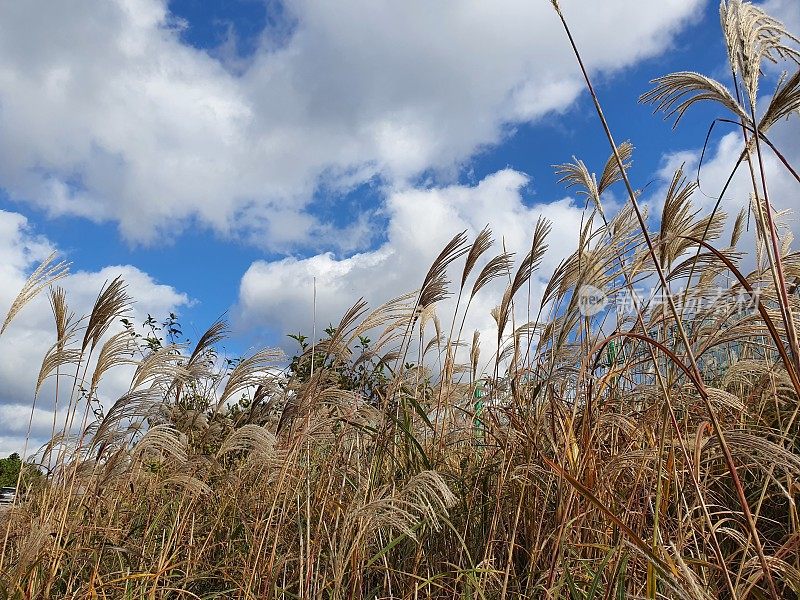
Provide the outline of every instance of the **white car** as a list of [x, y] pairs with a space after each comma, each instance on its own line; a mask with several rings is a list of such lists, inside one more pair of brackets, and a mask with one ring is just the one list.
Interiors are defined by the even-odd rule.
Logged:
[[0, 503], [13, 503], [16, 497], [16, 488], [12, 487], [2, 487], [0, 490]]

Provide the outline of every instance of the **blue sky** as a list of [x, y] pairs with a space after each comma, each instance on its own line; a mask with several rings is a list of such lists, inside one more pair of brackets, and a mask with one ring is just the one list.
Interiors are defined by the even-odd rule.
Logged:
[[[580, 210], [557, 181], [551, 166], [577, 156], [600, 172], [609, 150], [549, 1], [413, 2], [226, 0], [80, 0], [69, 10], [28, 2], [0, 7], [0, 165], [0, 226], [5, 233], [0, 310], [10, 303], [15, 288], [46, 251], [56, 247], [73, 265], [76, 308], [89, 303], [91, 290], [118, 271], [129, 277], [139, 316], [177, 311], [191, 339], [225, 312], [235, 328], [228, 350], [235, 355], [255, 345], [285, 344], [289, 331], [311, 330], [311, 277], [318, 277], [320, 321], [333, 320], [362, 294], [374, 304], [413, 288], [443, 240], [465, 227], [474, 233], [490, 220], [497, 236], [522, 246], [539, 212], [555, 221], [554, 262], [570, 248]], [[562, 5], [588, 63], [616, 139], [635, 143], [633, 185], [656, 191], [665, 181], [664, 165], [695, 159], [716, 109], [692, 110], [676, 130], [636, 101], [657, 75], [690, 68], [727, 81], [716, 1], [666, 0], [662, 2], [565, 0]], [[15, 366], [0, 374], [6, 383], [5, 418], [25, 404], [24, 379], [9, 384]], [[43, 307], [33, 307], [28, 323], [15, 324], [17, 342], [47, 328]], [[800, 7], [791, 0], [769, 0], [766, 8], [792, 25], [800, 23]], [[729, 164], [718, 135], [712, 145], [712, 170]], [[41, 343], [18, 353], [18, 364], [34, 361]], [[8, 428], [0, 453], [20, 434], [16, 426]]]

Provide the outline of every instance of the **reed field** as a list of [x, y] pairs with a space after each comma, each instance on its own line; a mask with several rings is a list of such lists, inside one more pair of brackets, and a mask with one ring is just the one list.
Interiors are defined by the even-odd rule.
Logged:
[[[655, 598], [797, 598], [800, 594], [800, 443], [797, 424], [800, 411], [800, 255], [794, 250], [787, 215], [773, 208], [764, 156], [776, 156], [800, 189], [800, 176], [770, 139], [770, 129], [800, 116], [799, 40], [755, 5], [734, 0], [721, 4], [721, 20], [730, 66], [730, 86], [693, 71], [660, 76], [640, 99], [663, 117], [678, 121], [696, 103], [714, 105], [742, 139], [738, 165], [752, 183], [749, 196], [733, 199], [721, 188], [714, 210], [699, 211], [694, 174], [677, 171], [649, 217], [631, 180], [634, 145], [615, 139], [587, 74], [585, 82], [608, 140], [609, 160], [592, 168], [578, 159], [555, 167], [556, 175], [586, 209], [577, 249], [551, 273], [541, 273], [550, 228], [545, 214], [531, 233], [529, 249], [514, 256], [501, 247], [502, 231], [456, 234], [409, 293], [375, 308], [357, 299], [339, 323], [325, 331], [310, 321], [291, 364], [278, 350], [264, 348], [229, 363], [214, 350], [227, 334], [224, 322], [214, 323], [193, 346], [171, 343], [170, 336], [141, 337], [127, 319], [132, 301], [121, 278], [103, 287], [89, 316], [76, 318], [58, 281], [67, 267], [51, 259], [34, 272], [10, 310], [2, 330], [25, 318], [25, 304], [39, 293], [50, 296], [55, 342], [44, 358], [32, 403], [66, 413], [43, 448], [27, 448], [16, 502], [0, 513], [0, 598], [328, 598], [332, 599]], [[474, 298], [497, 290], [494, 340], [465, 329]], [[101, 405], [97, 392], [103, 378], [118, 368], [133, 373], [127, 394]], [[776, 84], [759, 86], [767, 62], [786, 72]], [[624, 202], [616, 213], [603, 204], [609, 190]], [[579, 43], [561, 20], [582, 69]], [[533, 276], [550, 279], [542, 295], [532, 285]]]

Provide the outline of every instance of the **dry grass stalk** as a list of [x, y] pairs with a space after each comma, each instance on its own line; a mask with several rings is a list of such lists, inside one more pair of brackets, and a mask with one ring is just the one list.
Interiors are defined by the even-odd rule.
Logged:
[[[746, 214], [739, 211], [728, 248], [711, 245], [722, 234], [722, 213], [699, 214], [690, 203], [695, 189], [678, 170], [668, 188], [657, 231], [647, 230], [630, 181], [631, 146], [612, 144], [612, 155], [598, 180], [579, 159], [559, 168], [565, 184], [578, 186], [589, 201], [578, 247], [552, 274], [532, 316], [520, 293], [542, 262], [548, 225], [539, 221], [528, 253], [512, 275], [510, 252], [485, 260], [493, 238], [487, 227], [471, 242], [461, 233], [449, 242], [426, 275], [421, 290], [392, 300], [370, 313], [362, 300], [355, 303], [328, 338], [315, 341], [290, 370], [278, 372], [276, 351], [255, 352], [230, 372], [220, 372], [210, 358], [226, 327], [216, 322], [192, 351], [169, 345], [139, 357], [129, 392], [76, 432], [67, 427], [38, 452], [52, 470], [27, 492], [26, 501], [0, 515], [4, 536], [0, 594], [10, 597], [253, 598], [532, 598], [733, 598], [796, 597], [800, 590], [799, 520], [794, 506], [800, 477], [800, 453], [796, 433], [800, 410], [800, 374], [794, 364], [784, 315], [800, 307], [769, 269], [789, 280], [800, 277], [800, 258], [758, 189], [753, 206], [758, 233], [755, 249], [739, 248]], [[123, 337], [104, 335], [129, 303], [121, 280], [105, 288], [79, 336], [62, 292], [51, 292], [58, 341], [46, 355], [36, 390], [42, 395], [46, 378], [69, 363], [96, 396], [103, 378], [129, 361]], [[589, 283], [614, 295], [641, 281], [687, 288], [666, 304], [637, 302], [631, 314], [581, 312], [578, 290]], [[468, 346], [460, 337], [472, 299], [499, 276], [509, 280], [496, 312], [499, 352], [484, 361], [478, 332]], [[724, 6], [754, 20], [757, 37], [742, 46], [763, 57], [785, 57], [769, 33], [775, 26], [741, 2]], [[472, 292], [463, 309], [455, 302], [449, 336], [439, 320], [453, 270], [459, 290]], [[631, 201], [616, 214], [605, 215], [602, 194], [622, 182]], [[657, 100], [680, 117], [691, 103], [664, 90]], [[747, 252], [764, 254], [753, 273], [741, 273], [742, 256]], [[779, 86], [780, 104], [792, 107], [793, 76]], [[697, 78], [676, 83], [675, 94], [694, 93]], [[779, 233], [779, 265], [770, 232]], [[87, 358], [98, 345], [97, 362]]]

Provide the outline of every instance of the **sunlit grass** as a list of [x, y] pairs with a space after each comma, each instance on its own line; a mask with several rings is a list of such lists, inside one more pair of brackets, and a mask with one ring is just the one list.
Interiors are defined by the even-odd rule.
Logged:
[[[269, 348], [222, 367], [213, 349], [225, 336], [224, 324], [216, 322], [193, 348], [108, 331], [126, 315], [131, 302], [120, 279], [103, 289], [90, 316], [71, 320], [63, 291], [50, 290], [57, 341], [45, 357], [36, 392], [55, 377], [56, 405], [67, 409], [66, 424], [53, 423], [53, 441], [27, 454], [47, 472], [21, 486], [20, 501], [0, 515], [0, 596], [12, 598], [769, 598], [795, 598], [800, 590], [798, 513], [800, 364], [796, 324], [800, 259], [767, 196], [761, 150], [767, 129], [800, 107], [800, 73], [783, 79], [760, 120], [752, 109], [760, 62], [798, 58], [783, 28], [746, 3], [723, 4], [723, 21], [737, 87], [730, 90], [699, 74], [676, 74], [660, 79], [646, 99], [679, 116], [696, 101], [719, 102], [742, 127], [742, 163], [754, 173], [750, 218], [756, 231], [755, 247], [740, 247], [745, 212], [727, 229], [722, 207], [701, 215], [691, 204], [696, 185], [678, 171], [669, 187], [655, 228], [647, 229], [628, 177], [633, 146], [615, 143], [608, 128], [610, 157], [597, 178], [581, 160], [556, 167], [564, 182], [587, 201], [578, 248], [551, 274], [540, 273], [550, 225], [541, 219], [525, 255], [517, 260], [495, 246], [491, 231], [455, 235], [433, 263], [418, 290], [371, 311], [360, 300], [319, 340], [295, 336], [302, 350], [287, 369], [280, 353]], [[464, 328], [473, 297], [506, 287], [495, 300], [497, 354], [486, 356], [490, 344]], [[134, 363], [129, 393], [103, 408], [96, 397], [103, 373]], [[50, 261], [34, 273], [4, 325], [24, 316], [24, 303], [63, 272]], [[586, 305], [586, 290], [631, 300], [626, 311]], [[616, 215], [603, 209], [604, 192], [616, 186], [630, 198]], [[533, 274], [550, 279], [541, 300], [530, 297]], [[661, 301], [636, 300], [633, 289], [652, 285]]]

